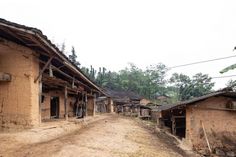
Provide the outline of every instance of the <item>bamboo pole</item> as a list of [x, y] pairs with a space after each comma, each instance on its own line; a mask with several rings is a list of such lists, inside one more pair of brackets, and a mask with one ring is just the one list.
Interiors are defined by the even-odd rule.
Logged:
[[212, 152], [212, 150], [207, 136], [204, 125], [202, 121], [201, 122], [200, 120], [201, 124], [204, 134], [205, 139], [207, 143], [208, 148], [211, 154]]

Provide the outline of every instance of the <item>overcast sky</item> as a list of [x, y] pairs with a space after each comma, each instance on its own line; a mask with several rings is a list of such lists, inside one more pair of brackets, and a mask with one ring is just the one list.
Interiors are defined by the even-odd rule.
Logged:
[[[236, 0], [222, 0], [152, 0], [67, 0], [42, 0], [38, 1], [28, 0], [8, 0], [1, 2], [1, 7], [0, 12], [1, 18], [14, 22], [38, 28], [51, 40], [55, 43], [60, 43], [65, 42], [68, 50], [73, 44], [77, 52], [78, 60], [85, 66], [93, 65], [95, 67], [104, 66], [111, 70], [117, 71], [127, 66], [127, 62], [131, 62], [142, 68], [152, 64], [163, 63], [170, 67], [181, 64], [227, 56], [236, 55], [236, 51], [232, 51], [236, 43]], [[236, 74], [236, 70], [227, 73], [223, 75], [219, 74], [220, 70], [229, 65], [236, 63], [236, 58], [173, 69], [168, 74], [175, 72], [181, 72], [190, 76], [199, 72], [206, 73], [213, 77]], [[216, 83], [216, 88], [222, 88], [230, 78], [225, 79], [213, 79]]]

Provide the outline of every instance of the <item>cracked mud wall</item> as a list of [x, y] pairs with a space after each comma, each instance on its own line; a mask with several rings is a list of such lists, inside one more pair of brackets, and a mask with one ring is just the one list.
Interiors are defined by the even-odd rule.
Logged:
[[232, 99], [223, 97], [214, 97], [216, 98], [211, 98], [201, 102], [194, 104], [198, 106], [191, 105], [187, 107], [186, 112], [186, 138], [189, 143], [192, 144], [195, 149], [198, 150], [208, 149], [202, 126], [200, 121], [202, 121], [204, 125], [210, 144], [213, 149], [218, 148], [223, 148], [227, 150], [232, 150], [236, 151], [236, 111], [231, 111], [211, 109], [202, 109], [205, 108], [225, 108], [225, 104]]
[[10, 73], [12, 77], [11, 82], [0, 82], [0, 127], [5, 128], [13, 128], [15, 127], [26, 128], [35, 126], [39, 124], [39, 105], [38, 94], [39, 88], [38, 83], [34, 83], [34, 79], [39, 72], [39, 65], [36, 59], [35, 54], [32, 50], [9, 41], [5, 40], [1, 40], [0, 45], [0, 71], [3, 72]]

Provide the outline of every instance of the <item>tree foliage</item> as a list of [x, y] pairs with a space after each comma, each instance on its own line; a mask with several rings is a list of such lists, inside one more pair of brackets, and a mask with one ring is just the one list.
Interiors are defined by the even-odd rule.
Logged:
[[140, 69], [135, 64], [129, 63], [127, 68], [123, 69], [118, 72], [112, 72], [103, 67], [100, 67], [97, 74], [92, 65], [89, 70], [89, 68], [82, 67], [82, 71], [89, 77], [102, 87], [111, 89], [116, 90], [127, 90], [135, 92], [150, 99], [155, 99], [156, 96], [165, 95], [172, 97], [168, 102], [173, 103], [177, 101], [187, 100], [196, 97], [201, 96], [211, 91], [214, 85], [209, 76], [205, 74], [198, 73], [191, 78], [189, 76], [182, 74], [174, 73], [170, 79], [166, 79], [166, 74], [168, 70], [166, 66], [160, 63], [155, 65], [150, 65], [144, 70]]
[[233, 79], [229, 80], [226, 84], [226, 86], [232, 88], [234, 92], [235, 90], [236, 92], [236, 80], [231, 80]]
[[187, 100], [192, 98], [201, 96], [212, 91], [214, 84], [215, 83], [211, 82], [211, 78], [206, 74], [199, 73], [195, 74], [191, 79], [188, 75], [174, 73], [170, 79], [170, 83], [176, 88], [176, 91], [178, 96], [178, 100], [183, 101], [183, 100]]
[[227, 67], [220, 71], [221, 74], [225, 73], [231, 70], [234, 70], [236, 68], [236, 64], [232, 64], [234, 65], [231, 65]]
[[69, 55], [69, 58], [73, 64], [74, 63], [77, 67], [78, 66], [81, 64], [77, 61], [77, 57], [76, 52], [74, 47], [72, 45], [71, 55]]

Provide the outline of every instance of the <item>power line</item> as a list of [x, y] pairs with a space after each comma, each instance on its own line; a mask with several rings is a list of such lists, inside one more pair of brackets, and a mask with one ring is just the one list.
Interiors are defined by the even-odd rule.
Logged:
[[235, 77], [236, 77], [236, 75], [229, 75], [225, 76], [221, 76], [211, 77], [213, 79], [222, 78]]
[[180, 65], [169, 67], [169, 69], [171, 69], [181, 67], [193, 65], [198, 64], [210, 62], [215, 61], [226, 59], [232, 58], [236, 57], [236, 55], [232, 55], [234, 56], [230, 56], [218, 58], [208, 60], [193, 62], [194, 63], [189, 63]]

